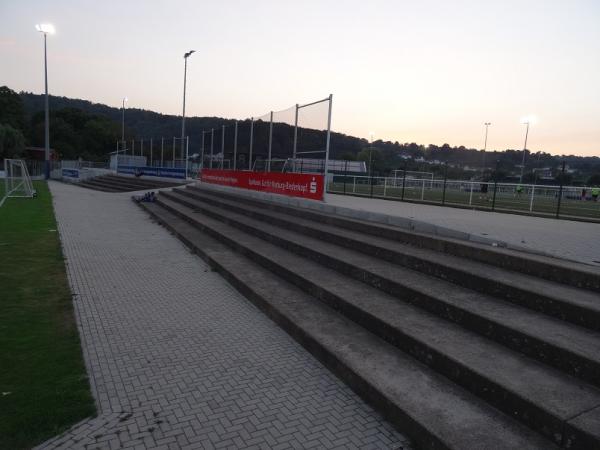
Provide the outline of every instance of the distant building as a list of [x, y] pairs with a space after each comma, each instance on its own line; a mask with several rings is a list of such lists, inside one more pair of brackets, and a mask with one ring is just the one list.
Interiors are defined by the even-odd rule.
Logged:
[[545, 168], [534, 168], [533, 171], [537, 179], [542, 180], [554, 180], [554, 177], [552, 172], [552, 168], [548, 167], [543, 167]]

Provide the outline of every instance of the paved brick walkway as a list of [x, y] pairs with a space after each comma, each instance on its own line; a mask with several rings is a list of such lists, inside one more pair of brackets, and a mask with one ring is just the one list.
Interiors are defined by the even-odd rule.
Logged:
[[99, 410], [98, 417], [75, 426], [68, 432], [44, 444], [41, 448], [165, 448], [408, 448], [406, 439], [393, 430], [384, 420], [287, 335], [164, 229], [154, 223], [130, 201], [128, 194], [106, 194], [51, 181], [59, 228], [67, 260], [69, 281], [75, 296], [75, 307], [90, 379]]
[[563, 258], [600, 266], [600, 224], [490, 212], [376, 199], [331, 194], [327, 195], [327, 203], [338, 206], [405, 217], [447, 228], [503, 241], [521, 247]]

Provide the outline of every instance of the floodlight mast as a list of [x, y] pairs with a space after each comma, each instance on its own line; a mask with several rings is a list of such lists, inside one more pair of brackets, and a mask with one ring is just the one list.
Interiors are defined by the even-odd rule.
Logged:
[[49, 178], [50, 169], [49, 164], [50, 155], [49, 136], [49, 112], [48, 89], [47, 60], [47, 34], [55, 34], [55, 27], [51, 24], [37, 24], [36, 27], [37, 31], [43, 33], [44, 37], [44, 61], [45, 83], [45, 163], [44, 172], [45, 179]]
[[[182, 122], [181, 145], [182, 145], [181, 150], [181, 159], [183, 159], [183, 155], [185, 135], [185, 115], [186, 93], [186, 88], [187, 66], [187, 61], [188, 57], [192, 55], [196, 50], [190, 50], [184, 54], [184, 78], [183, 101]], [[187, 170], [187, 160], [186, 162], [186, 172]], [[187, 177], [187, 172], [186, 175]]]
[[485, 171], [486, 155], [487, 147], [488, 133], [488, 129], [491, 124], [491, 122], [486, 122], [484, 123], [485, 127], [485, 136], [484, 145], [483, 158], [483, 162], [482, 173], [486, 172]]

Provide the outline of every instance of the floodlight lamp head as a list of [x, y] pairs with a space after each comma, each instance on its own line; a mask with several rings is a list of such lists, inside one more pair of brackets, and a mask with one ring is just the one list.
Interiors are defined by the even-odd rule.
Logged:
[[128, 97], [127, 96], [123, 98], [123, 102], [126, 103], [128, 102]]
[[188, 51], [188, 52], [184, 54], [184, 58], [186, 59], [190, 56], [195, 52], [195, 50], [192, 50]]
[[53, 25], [51, 24], [35, 24], [36, 30], [45, 34], [53, 34], [55, 33], [55, 29]]
[[538, 122], [537, 117], [533, 115], [528, 115], [530, 116], [526, 116], [521, 119], [521, 124], [528, 125], [533, 125], [537, 123]]

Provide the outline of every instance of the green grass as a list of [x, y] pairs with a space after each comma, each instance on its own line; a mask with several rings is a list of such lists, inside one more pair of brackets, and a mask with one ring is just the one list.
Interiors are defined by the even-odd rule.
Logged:
[[50, 193], [45, 182], [34, 182], [38, 195], [35, 199], [8, 199], [0, 209], [0, 449], [29, 448], [61, 432], [82, 419], [96, 413], [86, 373], [58, 234]]
[[[476, 207], [486, 209], [492, 209], [493, 186], [490, 186], [487, 198], [478, 192], [473, 192], [472, 198], [469, 191], [446, 190], [445, 203], [450, 206]], [[596, 202], [567, 199], [562, 199], [560, 211], [560, 215], [572, 218], [593, 219], [600, 220], [600, 202]], [[526, 193], [519, 197], [512, 192], [498, 192], [496, 196], [495, 208], [498, 212], [507, 211], [530, 213], [530, 198]], [[427, 203], [442, 203], [442, 189], [435, 189], [406, 188], [404, 198], [406, 200]], [[544, 197], [540, 195], [535, 195], [531, 213], [555, 215], [557, 207], [557, 199], [553, 197]], [[370, 184], [355, 184], [347, 183], [345, 193], [369, 196], [371, 191]], [[400, 199], [402, 195], [402, 187], [386, 187], [385, 196], [394, 199]], [[343, 183], [333, 183], [328, 186], [332, 193], [343, 193]], [[383, 186], [373, 185], [373, 196], [383, 196], [384, 192]]]

